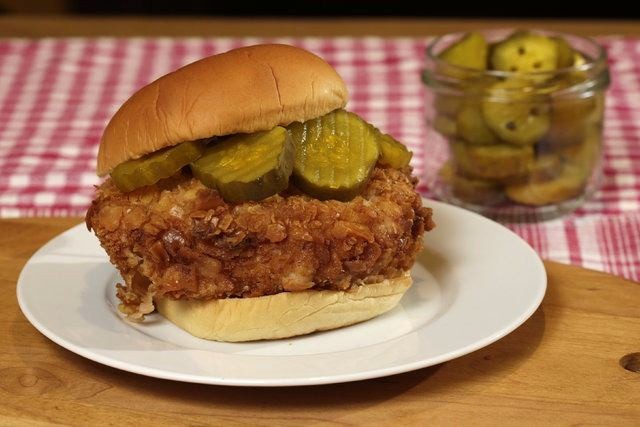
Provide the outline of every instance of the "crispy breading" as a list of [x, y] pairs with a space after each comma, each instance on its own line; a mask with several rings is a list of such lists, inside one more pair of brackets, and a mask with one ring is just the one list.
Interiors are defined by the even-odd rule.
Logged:
[[204, 186], [197, 180], [186, 174], [128, 193], [119, 192], [109, 179], [100, 187], [86, 217], [87, 226], [95, 232], [114, 265], [118, 268], [126, 284], [118, 286], [118, 295], [123, 303], [121, 309], [136, 319], [153, 310], [153, 295], [165, 295], [173, 298], [212, 299], [269, 295], [285, 291], [316, 289], [346, 290], [351, 286], [399, 276], [412, 266], [421, 247], [423, 232], [434, 227], [431, 209], [423, 207], [410, 172], [377, 167], [362, 194], [348, 202], [318, 200], [302, 194], [292, 186], [284, 193], [261, 201], [236, 204], [225, 203], [217, 192]]

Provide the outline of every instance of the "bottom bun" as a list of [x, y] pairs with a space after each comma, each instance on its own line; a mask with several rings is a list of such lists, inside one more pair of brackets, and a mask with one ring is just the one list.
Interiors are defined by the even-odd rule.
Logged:
[[285, 292], [263, 297], [214, 300], [175, 300], [167, 298], [159, 298], [155, 301], [158, 311], [172, 322], [196, 337], [212, 340], [234, 342], [284, 338], [343, 327], [370, 319], [388, 311], [395, 307], [412, 283], [411, 277], [407, 271], [403, 276], [372, 284], [361, 285], [349, 291], [313, 290], [297, 292]]

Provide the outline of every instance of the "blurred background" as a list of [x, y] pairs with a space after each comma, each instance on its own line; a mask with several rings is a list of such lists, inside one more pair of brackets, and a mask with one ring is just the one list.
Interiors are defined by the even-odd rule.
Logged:
[[640, 12], [630, 5], [634, 2], [628, 2], [626, 7], [622, 1], [592, 2], [586, 3], [549, 1], [509, 2], [484, 1], [480, 2], [458, 1], [443, 2], [391, 0], [346, 1], [335, 0], [291, 1], [283, 0], [254, 2], [248, 1], [160, 0], [122, 0], [100, 1], [72, 0], [0, 0], [0, 14], [75, 15], [169, 15], [192, 16], [305, 16], [309, 17], [350, 16], [440, 17], [466, 17], [470, 18], [493, 17], [516, 18], [589, 18], [628, 19], [640, 16]]

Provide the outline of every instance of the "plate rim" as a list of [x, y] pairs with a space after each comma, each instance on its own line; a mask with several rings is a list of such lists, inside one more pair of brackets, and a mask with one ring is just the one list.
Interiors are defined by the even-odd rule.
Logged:
[[535, 263], [536, 272], [541, 274], [536, 296], [529, 303], [528, 309], [506, 326], [476, 341], [452, 351], [436, 356], [420, 360], [392, 366], [347, 373], [306, 377], [261, 379], [257, 378], [234, 378], [206, 375], [197, 375], [150, 367], [108, 356], [84, 347], [78, 346], [58, 335], [40, 322], [30, 310], [24, 296], [24, 274], [34, 259], [52, 243], [62, 236], [76, 232], [84, 223], [80, 223], [55, 236], [40, 247], [27, 261], [20, 272], [16, 286], [16, 293], [19, 306], [24, 316], [43, 335], [58, 345], [89, 360], [117, 369], [154, 378], [193, 383], [213, 385], [263, 387], [302, 386], [331, 384], [365, 380], [384, 377], [408, 372], [432, 366], [461, 357], [485, 347], [499, 340], [514, 331], [533, 315], [543, 301], [548, 286], [546, 271], [542, 259], [524, 239], [508, 228], [477, 213], [443, 202], [422, 197], [422, 202], [428, 207], [450, 209], [464, 215], [470, 215], [499, 228], [516, 238], [528, 251]]

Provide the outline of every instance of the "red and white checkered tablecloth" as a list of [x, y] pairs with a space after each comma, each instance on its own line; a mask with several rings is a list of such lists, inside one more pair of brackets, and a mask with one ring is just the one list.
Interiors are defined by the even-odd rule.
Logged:
[[[82, 216], [92, 197], [94, 184], [100, 182], [94, 173], [98, 141], [105, 124], [121, 103], [138, 88], [169, 71], [199, 58], [243, 45], [265, 42], [279, 42], [298, 45], [317, 53], [334, 65], [345, 80], [351, 92], [349, 108], [406, 143], [414, 152], [413, 165], [421, 179], [420, 190], [429, 197], [429, 185], [434, 181], [439, 154], [425, 140], [423, 93], [420, 76], [427, 39], [332, 38], [328, 39], [253, 38], [203, 39], [136, 38], [122, 39], [0, 39], [0, 217], [39, 216]], [[640, 39], [610, 38], [601, 39], [608, 49], [613, 83], [608, 98], [606, 111], [604, 184], [595, 197], [571, 216], [545, 223], [515, 225], [510, 227], [524, 238], [545, 258], [606, 271], [640, 281]]]

